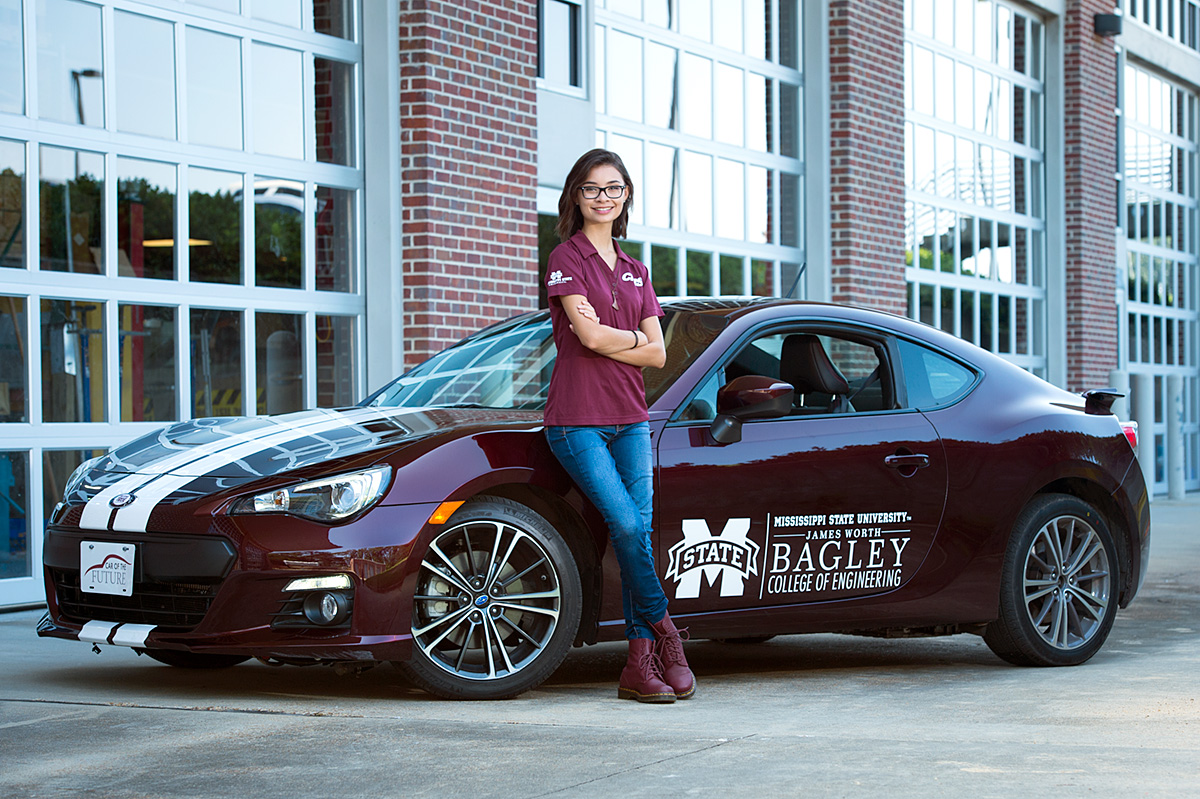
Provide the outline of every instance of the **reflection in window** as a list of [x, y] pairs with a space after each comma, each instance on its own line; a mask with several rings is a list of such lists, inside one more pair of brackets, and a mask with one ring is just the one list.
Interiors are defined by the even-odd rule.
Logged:
[[62, 499], [68, 480], [77, 467], [86, 461], [105, 454], [105, 449], [84, 449], [80, 450], [43, 450], [43, 511], [45, 519], [50, 519], [56, 504]]
[[661, 297], [667, 297], [680, 295], [678, 284], [678, 270], [680, 253], [678, 249], [672, 247], [652, 246], [651, 251], [651, 261], [649, 265], [651, 270], [652, 284], [656, 294]]
[[40, 150], [40, 185], [39, 189], [40, 217], [40, 256], [42, 270], [98, 274], [102, 272], [102, 252], [104, 160], [100, 154], [43, 146]]
[[242, 174], [194, 168], [190, 168], [188, 174], [189, 189], [188, 212], [189, 240], [188, 244], [189, 276], [191, 281], [235, 284], [241, 282], [242, 240]]
[[343, 407], [356, 403], [355, 365], [358, 361], [355, 333], [355, 318], [350, 316], [317, 315], [315, 343], [317, 367], [317, 407]]
[[240, 415], [244, 413], [242, 358], [243, 349], [242, 312], [231, 310], [192, 308], [190, 312], [192, 416], [196, 418]]
[[253, 111], [254, 151], [258, 153], [300, 159], [304, 157], [303, 101], [301, 55], [299, 51], [253, 42], [252, 47], [252, 86], [251, 95]]
[[355, 264], [355, 191], [318, 186], [316, 192], [314, 236], [316, 243], [316, 289], [321, 290], [347, 292], [354, 292], [356, 275]]
[[743, 286], [745, 259], [737, 256], [721, 255], [719, 261], [719, 293], [723, 295], [740, 295], [745, 294]]
[[21, 0], [0, 0], [0, 75], [7, 76], [0, 83], [0, 112], [16, 114], [24, 114], [25, 106], [24, 102], [23, 23], [21, 5]]
[[796, 158], [800, 157], [800, 142], [803, 123], [801, 111], [800, 91], [798, 86], [781, 82], [779, 86], [780, 124], [780, 154], [789, 157]]
[[27, 452], [0, 451], [0, 508], [0, 519], [6, 519], [7, 523], [0, 527], [0, 578], [5, 579], [32, 576], [28, 498], [29, 484], [29, 456]]
[[750, 74], [746, 111], [746, 147], [761, 152], [768, 152], [772, 145], [772, 132], [771, 128], [773, 108], [772, 91], [772, 81], [762, 76]]
[[19, 297], [0, 295], [0, 422], [28, 422], [26, 407], [28, 363], [26, 299]]
[[44, 422], [99, 422], [105, 420], [104, 324], [103, 303], [96, 302], [42, 299], [40, 305], [41, 370], [42, 378], [42, 412]]
[[121, 421], [171, 421], [177, 419], [175, 357], [176, 333], [175, 308], [167, 307], [121, 304], [118, 311], [120, 330], [119, 342], [121, 409]]
[[711, 40], [712, 28], [712, 0], [689, 0], [689, 2], [678, 4], [680, 33], [706, 42]]
[[646, 48], [646, 69], [645, 73], [646, 89], [646, 123], [652, 125], [668, 129], [676, 129], [678, 125], [679, 100], [678, 95], [679, 79], [677, 65], [678, 54], [676, 49], [648, 41]]
[[744, 93], [745, 83], [743, 70], [718, 63], [716, 70], [715, 98], [717, 107], [721, 112], [717, 114], [715, 138], [719, 141], [741, 147], [743, 142], [745, 115], [738, 112], [745, 108]]
[[255, 239], [255, 283], [260, 286], [288, 288], [300, 288], [302, 284], [302, 239], [303, 183], [292, 181], [260, 178], [255, 181], [254, 229]]
[[778, 0], [779, 22], [779, 62], [782, 66], [799, 69], [799, 55], [801, 38], [800, 19], [798, 4], [799, 0]]
[[348, 40], [354, 40], [352, 7], [348, 0], [313, 0], [313, 16], [314, 28], [316, 32]]
[[620, 155], [625, 165], [635, 189], [635, 201], [629, 213], [628, 220], [630, 224], [643, 224], [644, 213], [640, 199], [641, 188], [644, 184], [644, 168], [642, 152], [643, 142], [639, 139], [613, 134], [609, 142], [609, 148]]
[[565, 0], [540, 0], [539, 5], [539, 51], [538, 74], [550, 87], [569, 88], [582, 86], [581, 52], [582, 8], [578, 3]]
[[746, 208], [745, 197], [745, 168], [742, 163], [725, 159], [717, 159], [715, 198], [717, 208], [716, 219], [716, 234], [722, 238], [743, 239], [745, 234], [744, 225], [744, 217]]
[[190, 27], [186, 30], [188, 139], [189, 143], [240, 149], [243, 144], [241, 43], [237, 38]]
[[780, 241], [783, 246], [794, 247], [799, 245], [800, 235], [799, 226], [803, 216], [801, 184], [800, 176], [787, 173], [780, 173], [780, 201], [782, 210], [780, 221]]
[[314, 59], [315, 85], [314, 89], [315, 99], [316, 155], [318, 161], [348, 166], [354, 166], [356, 133], [354, 123], [354, 65], [319, 57]]
[[646, 143], [646, 178], [639, 190], [644, 212], [646, 224], [653, 227], [672, 228], [677, 225], [679, 202], [678, 180], [679, 174], [679, 153], [677, 149], [653, 143]]
[[24, 196], [25, 154], [24, 143], [0, 139], [0, 267], [24, 268]]
[[104, 67], [101, 46], [101, 12], [98, 6], [73, 0], [36, 0], [38, 113], [41, 118], [96, 127], [104, 127], [103, 80]]
[[260, 312], [256, 314], [256, 370], [258, 391], [257, 414], [275, 414], [302, 410], [304, 405], [303, 362], [303, 316], [296, 314]]
[[134, 14], [117, 11], [115, 15], [116, 37], [116, 117], [118, 130], [169, 139], [176, 137], [176, 100], [174, 38], [173, 25], [168, 22]]
[[712, 9], [714, 44], [732, 50], [739, 52], [743, 50], [743, 0], [712, 0]]
[[701, 252], [689, 250], [686, 254], [687, 286], [687, 296], [709, 296], [713, 295], [712, 266], [712, 254], [707, 252]]
[[240, 0], [187, 0], [187, 2], [197, 5], [224, 11], [235, 14], [240, 12]]
[[118, 195], [118, 269], [120, 275], [161, 279], [174, 278], [176, 173], [174, 165], [128, 158], [118, 157], [117, 161]]
[[747, 240], [756, 243], [771, 243], [773, 240], [771, 228], [771, 171], [761, 167], [751, 166], [747, 169], [748, 188], [747, 211]]

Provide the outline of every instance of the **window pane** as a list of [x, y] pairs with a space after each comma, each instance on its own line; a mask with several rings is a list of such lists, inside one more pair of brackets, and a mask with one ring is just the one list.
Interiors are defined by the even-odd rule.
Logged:
[[646, 55], [646, 123], [663, 128], [676, 129], [679, 123], [678, 116], [679, 105], [678, 98], [677, 51], [673, 48], [667, 47], [652, 42], [647, 44]]
[[104, 160], [100, 154], [42, 146], [40, 150], [40, 256], [42, 270], [99, 274], [102, 270], [102, 201], [104, 174]]
[[43, 500], [44, 518], [50, 520], [55, 506], [63, 497], [67, 481], [78, 466], [90, 459], [104, 455], [106, 451], [102, 449], [84, 449], [80, 450], [43, 450]]
[[799, 69], [799, 44], [800, 40], [798, 0], [779, 0], [779, 64], [795, 69]]
[[679, 203], [678, 188], [678, 150], [649, 142], [646, 147], [646, 181], [640, 189], [640, 201], [645, 209], [646, 225], [663, 228], [674, 228], [677, 224]]
[[780, 173], [780, 242], [783, 246], [796, 247], [800, 245], [799, 224], [802, 217], [800, 182], [800, 176], [787, 173]]
[[272, 22], [296, 28], [301, 27], [301, 0], [254, 0], [252, 4], [252, 16], [256, 19]]
[[188, 139], [191, 143], [238, 149], [243, 147], [242, 84], [241, 45], [237, 38], [194, 28], [187, 28], [187, 89]]
[[103, 363], [104, 331], [103, 303], [96, 302], [42, 299], [40, 305], [40, 329], [42, 352], [42, 408], [44, 422], [99, 422], [105, 420], [104, 367]]
[[355, 191], [318, 186], [316, 190], [315, 215], [316, 267], [316, 289], [321, 290], [347, 292], [355, 291], [356, 278], [355, 261]]
[[686, 254], [687, 278], [687, 296], [709, 296], [714, 293], [712, 269], [712, 253], [692, 251], [688, 250]]
[[642, 39], [617, 31], [610, 31], [609, 38], [610, 53], [607, 62], [610, 73], [606, 81], [608, 85], [615, 87], [613, 95], [608, 98], [608, 114], [635, 121], [642, 121]]
[[37, 51], [38, 114], [41, 118], [100, 127], [104, 127], [103, 82], [103, 62], [101, 48], [101, 14], [98, 6], [71, 0], [37, 0], [36, 21], [38, 34]]
[[301, 288], [303, 275], [302, 242], [303, 183], [292, 181], [258, 178], [255, 183], [255, 283], [260, 286]]
[[[714, 38], [714, 44], [739, 52], [743, 50], [743, 0], [712, 0], [712, 6]], [[753, 0], [749, 1], [753, 6]]]
[[230, 13], [239, 13], [240, 7], [240, 0], [187, 0], [187, 2], [197, 5], [216, 9], [226, 11]]
[[580, 85], [578, 64], [579, 6], [559, 0], [544, 0], [542, 5], [541, 51], [540, 76], [555, 86], [567, 87]]
[[28, 363], [26, 299], [0, 295], [0, 422], [24, 422], [28, 420], [26, 408]]
[[189, 276], [191, 281], [235, 284], [241, 282], [242, 238], [242, 174], [192, 168], [188, 171], [189, 191], [188, 215], [189, 233]]
[[712, 24], [711, 13], [711, 0], [688, 0], [688, 2], [679, 4], [677, 7], [680, 18], [679, 29], [682, 34], [704, 41], [710, 41]]
[[739, 295], [743, 294], [744, 259], [737, 256], [721, 255], [719, 261], [720, 268], [719, 272], [720, 290], [721, 295]]
[[347, 316], [316, 315], [317, 407], [344, 407], [355, 403], [356, 382], [354, 370], [357, 359], [354, 331], [356, 318]]
[[318, 161], [349, 166], [353, 166], [355, 161], [354, 90], [354, 65], [317, 57], [314, 61], [315, 69], [315, 104], [316, 156]]
[[678, 265], [679, 251], [674, 248], [653, 246], [651, 253], [652, 261], [651, 268], [652, 282], [656, 295], [663, 297], [675, 296], [679, 294], [678, 285]]
[[0, 530], [3, 543], [0, 547], [0, 579], [32, 576], [29, 542], [30, 535], [28, 505], [29, 482], [28, 478], [29, 456], [24, 452], [0, 451], [0, 499], [4, 509], [0, 516], [8, 521]]
[[773, 262], [754, 259], [751, 263], [751, 294], [758, 296], [770, 296], [774, 294], [773, 279]]
[[21, 0], [0, 0], [0, 75], [7, 76], [0, 84], [0, 112], [19, 114], [24, 113], [23, 23], [21, 8]]
[[682, 56], [681, 66], [682, 100], [681, 106], [682, 132], [686, 134], [706, 138], [712, 138], [712, 101], [713, 97], [712, 60], [686, 53]]
[[684, 214], [684, 227], [688, 232], [711, 235], [713, 231], [712, 201], [713, 197], [713, 160], [711, 156], [688, 151], [683, 154], [682, 174], [686, 176]]
[[800, 144], [802, 121], [800, 117], [800, 90], [798, 86], [780, 82], [779, 86], [780, 92], [779, 102], [780, 108], [780, 154], [787, 157], [796, 158], [800, 157]]
[[25, 160], [24, 145], [20, 142], [0, 140], [0, 267], [24, 268], [24, 192]]
[[240, 415], [244, 413], [242, 364], [243, 360], [242, 313], [230, 310], [193, 308], [190, 313], [191, 377], [193, 396], [192, 416], [197, 418]]
[[771, 121], [770, 116], [772, 85], [770, 79], [754, 74], [750, 74], [746, 113], [746, 147], [761, 152], [769, 152]]
[[751, 166], [747, 170], [748, 180], [747, 220], [748, 228], [746, 240], [756, 243], [772, 243], [770, 219], [771, 199], [770, 188], [771, 172], [763, 167]]
[[303, 332], [303, 317], [297, 314], [275, 313], [256, 313], [256, 368], [258, 391], [257, 414], [275, 414], [302, 410], [304, 405], [303, 374], [303, 350], [301, 345]]
[[740, 240], [745, 237], [744, 216], [746, 208], [745, 197], [745, 171], [743, 163], [718, 158], [716, 181], [716, 232], [718, 236]]
[[116, 39], [116, 118], [118, 130], [169, 139], [176, 137], [176, 103], [174, 42], [173, 25], [168, 22], [118, 11], [115, 15]]
[[716, 124], [716, 137], [718, 141], [742, 147], [745, 127], [745, 100], [744, 96], [745, 80], [743, 71], [723, 64], [718, 64], [716, 72], [716, 101], [717, 105]]
[[174, 278], [176, 173], [174, 165], [127, 158], [117, 158], [119, 275], [163, 279]]
[[301, 52], [262, 44], [256, 42], [252, 46], [254, 152], [300, 159], [304, 157], [303, 104]]
[[121, 421], [171, 421], [177, 419], [175, 358], [176, 338], [175, 308], [124, 304], [119, 305]]
[[314, 31], [348, 40], [354, 39], [352, 10], [346, 0], [313, 0], [313, 13]]

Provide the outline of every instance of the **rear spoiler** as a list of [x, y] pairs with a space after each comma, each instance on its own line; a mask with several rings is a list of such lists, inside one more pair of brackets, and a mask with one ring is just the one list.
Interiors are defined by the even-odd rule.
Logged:
[[1115, 401], [1126, 396], [1124, 391], [1114, 388], [1090, 389], [1082, 395], [1085, 400], [1085, 412], [1089, 414], [1104, 415], [1112, 415], [1112, 407]]

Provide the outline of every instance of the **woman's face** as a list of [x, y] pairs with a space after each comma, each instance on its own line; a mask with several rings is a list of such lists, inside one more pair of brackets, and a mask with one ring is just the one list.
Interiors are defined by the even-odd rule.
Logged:
[[576, 201], [581, 211], [585, 224], [604, 224], [613, 222], [619, 217], [628, 196], [627, 188], [616, 198], [609, 197], [604, 191], [600, 191], [598, 197], [590, 200], [584, 196], [583, 188], [598, 187], [602, 189], [611, 186], [625, 186], [620, 171], [610, 164], [603, 164], [595, 167], [590, 171], [581, 188], [576, 193]]

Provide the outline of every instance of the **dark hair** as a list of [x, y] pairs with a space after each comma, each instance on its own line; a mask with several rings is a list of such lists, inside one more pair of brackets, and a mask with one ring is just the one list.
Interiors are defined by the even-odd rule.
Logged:
[[562, 193], [559, 200], [559, 215], [556, 230], [561, 241], [565, 241], [581, 229], [584, 220], [577, 203], [579, 190], [585, 183], [593, 168], [603, 165], [611, 165], [619, 171], [626, 187], [625, 201], [622, 211], [613, 223], [612, 234], [614, 238], [624, 238], [626, 234], [628, 216], [634, 202], [634, 186], [629, 174], [621, 159], [616, 153], [602, 149], [593, 149], [580, 157], [567, 175]]

